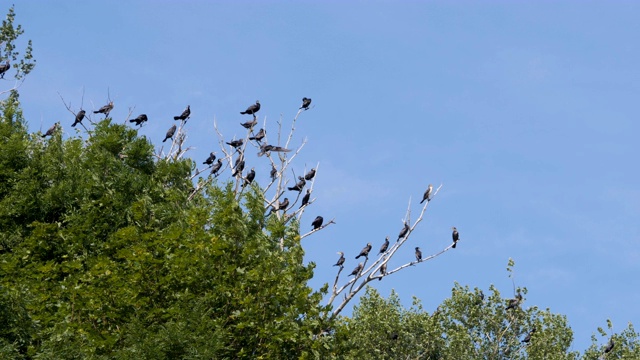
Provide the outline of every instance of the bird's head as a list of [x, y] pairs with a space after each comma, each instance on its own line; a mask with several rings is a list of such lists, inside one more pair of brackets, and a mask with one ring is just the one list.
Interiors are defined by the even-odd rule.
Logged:
[[415, 247], [415, 250], [418, 251], [421, 249], [419, 247]]
[[256, 104], [260, 104], [259, 100], [256, 100]]
[[341, 256], [345, 254], [341, 251], [340, 251], [336, 253], [340, 255], [341, 255]]

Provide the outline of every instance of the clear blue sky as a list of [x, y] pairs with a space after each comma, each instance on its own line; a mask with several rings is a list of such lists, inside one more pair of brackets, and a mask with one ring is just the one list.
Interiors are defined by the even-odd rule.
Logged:
[[[16, 2], [17, 19], [33, 42], [37, 66], [19, 91], [31, 130], [45, 130], [60, 120], [67, 135], [74, 135], [73, 119], [62, 104], [58, 92], [77, 109], [84, 89], [84, 109], [96, 109], [107, 101], [107, 88], [115, 102], [114, 119], [122, 122], [132, 106], [134, 115], [145, 112], [151, 120], [140, 132], [159, 144], [177, 115], [190, 103], [193, 115], [187, 126], [192, 157], [200, 163], [217, 145], [213, 117], [226, 137], [243, 136], [240, 112], [257, 99], [261, 100], [260, 121], [267, 117], [268, 131], [275, 132], [275, 120], [291, 121], [303, 96], [312, 97], [315, 107], [301, 116], [294, 141], [309, 140], [294, 166], [297, 173], [320, 162], [314, 195], [318, 198], [302, 219], [305, 229], [317, 214], [336, 219], [337, 224], [303, 240], [308, 260], [317, 264], [314, 288], [333, 280], [338, 250], [346, 251], [348, 272], [358, 263], [352, 258], [369, 241], [376, 251], [386, 235], [397, 236], [410, 197], [414, 212], [428, 183], [445, 185], [430, 206], [426, 217], [394, 264], [413, 259], [413, 246], [421, 246], [425, 256], [450, 244], [451, 226], [457, 226], [463, 240], [456, 251], [374, 283], [385, 297], [393, 287], [408, 306], [415, 294], [430, 312], [449, 295], [454, 281], [486, 290], [493, 282], [505, 296], [512, 296], [512, 285], [505, 269], [509, 256], [516, 261], [515, 282], [530, 289], [526, 306], [534, 305], [567, 315], [575, 334], [574, 350], [586, 349], [590, 335], [610, 317], [619, 332], [630, 321], [640, 326], [640, 228], [638, 95], [640, 90], [640, 2], [404, 2], [309, 2], [99, 1]], [[254, 160], [259, 179], [266, 179], [268, 166]]]

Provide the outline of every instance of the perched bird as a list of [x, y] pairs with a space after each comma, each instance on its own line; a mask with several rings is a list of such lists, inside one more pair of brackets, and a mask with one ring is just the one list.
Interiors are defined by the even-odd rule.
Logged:
[[314, 220], [311, 225], [313, 226], [313, 230], [316, 230], [322, 226], [323, 221], [323, 217], [321, 216], [317, 216]]
[[241, 123], [241, 124], [244, 128], [249, 129], [253, 128], [257, 123], [258, 122], [256, 118], [255, 117], [252, 121], [244, 122], [246, 123]]
[[247, 185], [252, 183], [255, 178], [255, 170], [254, 168], [250, 168], [252, 169], [250, 170], [245, 178], [243, 185], [244, 188]]
[[371, 243], [367, 243], [367, 244], [361, 251], [358, 256], [354, 257], [357, 259], [363, 256], [367, 258], [368, 258], [368, 255], [372, 247]]
[[216, 156], [214, 152], [211, 152], [209, 156], [203, 163], [204, 164], [208, 165], [212, 165], [216, 158]]
[[234, 169], [234, 173], [231, 175], [235, 177], [236, 175], [241, 174], [244, 168], [245, 164], [244, 160], [240, 160], [235, 166]]
[[108, 117], [111, 110], [112, 110], [114, 106], [112, 101], [106, 105], [102, 106], [99, 110], [95, 111], [93, 111], [94, 114], [101, 113], [105, 114], [105, 117]]
[[244, 141], [244, 139], [237, 139], [239, 140], [234, 140], [230, 142], [227, 142], [225, 143], [235, 148], [237, 148], [243, 145]]
[[452, 233], [453, 244], [452, 248], [456, 248], [457, 241], [459, 240], [459, 234], [456, 227], [452, 227], [453, 232]]
[[525, 343], [529, 343], [533, 334], [536, 332], [536, 328], [535, 325], [532, 329], [521, 342]]
[[277, 207], [275, 206], [273, 207], [272, 212], [278, 210], [287, 210], [285, 209], [289, 206], [289, 202], [288, 198], [286, 198], [281, 202], [279, 203]]
[[420, 262], [422, 259], [422, 253], [419, 247], [415, 247], [415, 255], [417, 262]]
[[185, 120], [188, 118], [189, 118], [191, 112], [190, 109], [190, 105], [187, 105], [186, 109], [182, 112], [182, 114], [178, 116], [174, 116], [174, 120]]
[[482, 302], [483, 302], [485, 298], [485, 295], [482, 290], [479, 291], [479, 295], [478, 297], [481, 303]]
[[307, 189], [306, 194], [303, 196], [300, 208], [301, 208], [308, 204], [309, 200], [310, 200], [311, 190], [312, 189]]
[[408, 233], [410, 229], [410, 228], [407, 222], [405, 220], [404, 225], [399, 234], [398, 237], [397, 241], [401, 240], [400, 239], [405, 237]]
[[81, 110], [77, 113], [74, 123], [70, 126], [74, 127], [84, 119], [86, 112], [85, 110]]
[[264, 129], [262, 127], [255, 136], [251, 137], [249, 137], [249, 140], [253, 140], [260, 141], [266, 136], [266, 133]]
[[275, 181], [275, 180], [277, 176], [277, 170], [273, 164], [272, 163], [272, 168], [270, 172], [270, 176], [273, 181]]
[[313, 168], [304, 176], [305, 180], [311, 180], [315, 176], [316, 172], [317, 171]]
[[604, 353], [610, 353], [613, 349], [615, 345], [613, 338], [611, 338], [604, 350]]
[[430, 201], [431, 191], [432, 193], [433, 188], [432, 184], [429, 184], [427, 189], [424, 194], [423, 197], [422, 201], [419, 203], [421, 204], [425, 201]]
[[309, 98], [303, 97], [302, 102], [302, 107], [301, 105], [300, 109], [308, 110], [308, 109], [310, 105], [312, 100]]
[[148, 118], [146, 114], [142, 114], [135, 118], [136, 119], [128, 120], [132, 123], [135, 123], [136, 126], [140, 125], [145, 122], [148, 121]]
[[378, 255], [383, 253], [387, 251], [389, 244], [389, 239], [388, 235], [385, 239], [385, 241], [380, 248], [379, 251]]
[[173, 137], [175, 133], [176, 129], [176, 125], [175, 124], [167, 131], [165, 139], [161, 142], [165, 142], [167, 139], [171, 138], [173, 141]]
[[4, 75], [11, 67], [9, 60], [5, 60], [7, 61], [5, 63], [0, 65], [0, 78], [4, 78]]
[[211, 174], [217, 176], [217, 174], [221, 168], [222, 166], [222, 160], [220, 159], [218, 159], [216, 165], [215, 163], [211, 169]]
[[390, 335], [390, 339], [396, 341], [394, 340], [398, 340], [399, 336], [398, 333], [395, 332]]
[[338, 260], [333, 266], [338, 266], [343, 267], [343, 265], [345, 261], [344, 253], [340, 251], [340, 252], [337, 253], [340, 254], [340, 258]]
[[359, 274], [363, 267], [363, 265], [364, 264], [360, 263], [358, 265], [352, 272], [349, 276], [355, 275], [356, 277]]
[[60, 123], [54, 123], [54, 125], [47, 130], [46, 133], [41, 136], [43, 138], [47, 136], [49, 136], [53, 135], [57, 128], [58, 128], [59, 124]]
[[518, 307], [522, 299], [522, 295], [519, 293], [517, 293], [514, 299], [509, 299], [508, 305], [505, 310], [513, 309], [514, 308]]
[[256, 117], [255, 114], [256, 113], [260, 110], [260, 105], [259, 101], [256, 101], [256, 103], [248, 107], [244, 112], [240, 112], [240, 114], [250, 114], [254, 116], [254, 118]]
[[271, 151], [278, 152], [290, 152], [291, 150], [279, 146], [275, 146], [266, 144], [262, 144], [260, 147], [261, 151], [257, 154], [260, 157], [265, 154]]
[[[380, 274], [384, 276], [385, 275], [387, 274], [387, 264], [386, 262], [382, 264], [380, 268]], [[380, 281], [383, 278], [379, 278]]]
[[292, 187], [288, 187], [288, 190], [292, 191], [296, 191], [301, 192], [305, 185], [306, 185], [306, 181], [301, 177], [299, 177], [299, 180], [297, 184]]

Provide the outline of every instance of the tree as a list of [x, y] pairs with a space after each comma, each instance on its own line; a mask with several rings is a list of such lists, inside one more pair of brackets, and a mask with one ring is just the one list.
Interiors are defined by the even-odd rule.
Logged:
[[[8, 88], [0, 87], [0, 94], [4, 94], [16, 90], [24, 80], [25, 76], [29, 74], [35, 66], [36, 62], [32, 53], [32, 44], [31, 40], [28, 41], [24, 51], [24, 55], [20, 56], [16, 43], [24, 31], [20, 25], [14, 25], [15, 17], [14, 7], [12, 6], [8, 11], [6, 19], [2, 21], [2, 25], [0, 28], [0, 66], [4, 66], [4, 71], [0, 76], [5, 80], [14, 80], [14, 85]], [[14, 71], [8, 70], [12, 68]], [[8, 74], [13, 73], [13, 76]]]

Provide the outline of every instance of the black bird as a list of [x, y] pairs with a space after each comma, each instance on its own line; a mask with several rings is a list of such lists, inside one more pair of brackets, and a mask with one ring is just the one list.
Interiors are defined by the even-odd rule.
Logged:
[[398, 237], [397, 241], [398, 241], [402, 238], [403, 238], [407, 235], [410, 228], [407, 222], [404, 222], [404, 225], [399, 234]]
[[211, 169], [211, 174], [217, 176], [218, 171], [221, 169], [222, 165], [222, 160], [220, 159], [218, 159], [216, 165], [215, 163]]
[[305, 185], [306, 185], [306, 181], [301, 177], [299, 177], [299, 181], [298, 182], [295, 186], [291, 187], [288, 187], [288, 190], [292, 191], [296, 191], [301, 192]]
[[303, 102], [301, 107], [299, 108], [301, 109], [308, 110], [308, 109], [310, 105], [312, 100], [309, 98], [303, 97], [302, 102]]
[[255, 119], [255, 113], [257, 113], [260, 109], [260, 105], [259, 101], [256, 101], [256, 103], [248, 107], [244, 112], [240, 112], [240, 114], [250, 114], [254, 116]]
[[84, 119], [86, 112], [85, 110], [81, 110], [77, 113], [74, 123], [70, 126], [74, 127]]
[[379, 251], [378, 255], [387, 251], [389, 244], [389, 238], [388, 235], [385, 239], [385, 241], [380, 248]]
[[506, 310], [512, 309], [518, 307], [522, 299], [522, 296], [519, 292], [514, 299], [509, 299], [508, 305], [506, 308]]
[[363, 265], [364, 264], [360, 263], [358, 265], [352, 272], [349, 276], [355, 275], [356, 277], [359, 274], [363, 267]]
[[249, 137], [249, 140], [253, 140], [260, 141], [265, 137], [266, 133], [264, 129], [262, 127], [255, 136], [251, 137]]
[[260, 157], [270, 151], [279, 152], [289, 152], [292, 150], [283, 148], [284, 147], [270, 145], [266, 144], [262, 144], [260, 147], [261, 151], [257, 154]]
[[419, 247], [415, 247], [415, 254], [417, 262], [420, 262], [422, 259], [422, 253]]
[[426, 201], [430, 201], [431, 191], [432, 193], [433, 188], [432, 184], [429, 184], [427, 189], [424, 194], [423, 197], [422, 201], [419, 203], [422, 204], [426, 199]]
[[288, 198], [286, 198], [281, 202], [280, 202], [278, 206], [274, 206], [272, 212], [278, 210], [287, 210], [285, 209], [289, 206], [289, 202]]
[[277, 176], [277, 170], [273, 164], [272, 163], [272, 168], [270, 172], [270, 176], [273, 181], [275, 181], [275, 180]]
[[310, 197], [311, 193], [311, 189], [307, 189], [306, 193], [302, 199], [301, 205], [300, 208], [301, 208], [308, 204]]
[[316, 173], [316, 170], [312, 168], [308, 173], [304, 175], [305, 180], [312, 180]]
[[390, 336], [390, 339], [396, 341], [394, 340], [398, 340], [399, 336], [398, 333], [394, 333], [396, 332], [392, 333]]
[[613, 349], [615, 345], [613, 338], [612, 337], [604, 350], [604, 353], [610, 353]]
[[211, 152], [209, 156], [203, 163], [204, 164], [208, 165], [212, 165], [216, 158], [216, 156], [214, 152]]
[[479, 294], [479, 298], [480, 302], [484, 301], [485, 297], [485, 296], [482, 290], [480, 290]]
[[314, 220], [311, 225], [313, 226], [313, 230], [316, 230], [322, 226], [323, 221], [323, 217], [321, 216], [317, 216]]
[[368, 260], [368, 255], [372, 247], [371, 243], [367, 243], [367, 244], [361, 251], [358, 256], [354, 257], [357, 259], [361, 257], [361, 256], [365, 256]]
[[111, 110], [112, 110], [114, 106], [112, 101], [106, 105], [102, 106], [99, 110], [95, 111], [93, 111], [94, 114], [101, 113], [105, 114], [105, 117], [108, 117]]
[[49, 136], [53, 135], [59, 125], [59, 123], [54, 123], [54, 125], [47, 130], [46, 133], [41, 136], [43, 138], [47, 136]]
[[257, 119], [255, 117], [254, 120], [243, 123], [240, 124], [244, 127], [244, 128], [249, 129], [253, 128], [257, 123]]
[[340, 257], [337, 262], [332, 266], [338, 266], [343, 267], [343, 265], [345, 261], [344, 253], [342, 252], [338, 252], [339, 255], [340, 253]]
[[[382, 264], [380, 268], [380, 274], [384, 276], [385, 275], [387, 274], [387, 264], [386, 262]], [[380, 280], [383, 278], [381, 277], [378, 279]]]
[[174, 116], [174, 120], [185, 120], [188, 118], [189, 118], [191, 112], [190, 109], [190, 105], [187, 105], [186, 109], [184, 110], [180, 116]]
[[459, 240], [459, 234], [456, 227], [452, 227], [453, 232], [452, 233], [453, 244], [452, 248], [456, 248], [457, 241]]
[[137, 117], [137, 118], [130, 120], [128, 120], [132, 123], [135, 123], [135, 125], [140, 125], [145, 122], [148, 121], [148, 118], [146, 114], [142, 114]]
[[176, 129], [176, 125], [175, 124], [167, 131], [165, 139], [161, 142], [165, 142], [167, 139], [171, 138], [173, 141], [173, 137], [175, 133]]
[[532, 329], [521, 342], [525, 343], [529, 343], [533, 334], [536, 332], [536, 328], [535, 325]]
[[231, 175], [235, 177], [236, 175], [241, 174], [244, 168], [245, 164], [244, 160], [240, 160], [235, 166], [234, 169], [234, 173]]
[[252, 183], [255, 178], [255, 171], [253, 167], [248, 173], [243, 184], [243, 188], [244, 187], [247, 185]]
[[7, 61], [5, 63], [0, 65], [0, 78], [4, 78], [4, 75], [11, 67], [9, 60], [5, 60]]
[[243, 145], [244, 141], [244, 139], [237, 139], [239, 140], [234, 140], [230, 142], [227, 142], [225, 143], [235, 148], [237, 148]]

